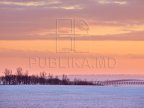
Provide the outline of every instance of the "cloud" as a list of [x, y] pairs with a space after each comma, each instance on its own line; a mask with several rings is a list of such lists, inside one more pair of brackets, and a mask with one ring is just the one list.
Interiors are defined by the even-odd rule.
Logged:
[[43, 6], [44, 4], [44, 2], [31, 2], [33, 1], [29, 2], [18, 2], [4, 1], [0, 1], [0, 5], [9, 5], [22, 6]]
[[[142, 32], [144, 29], [144, 16], [143, 12], [144, 8], [143, 4], [144, 2], [143, 0], [1, 0], [0, 3], [0, 35], [0, 39], [37, 39], [41, 38], [50, 37], [51, 33], [49, 32], [54, 31], [55, 31], [56, 27], [55, 28], [56, 19], [59, 18], [83, 18], [89, 24], [91, 32], [90, 35], [101, 35], [99, 34], [106, 35], [111, 35], [126, 34], [138, 32]], [[139, 38], [139, 36], [136, 37]]]
[[73, 4], [67, 3], [62, 2], [64, 1], [58, 0], [53, 1], [49, 0], [40, 0], [42, 1], [37, 0], [33, 1], [35, 0], [31, 0], [27, 1], [28, 0], [24, 1], [20, 1], [14, 0], [16, 1], [3, 0], [5, 1], [0, 1], [0, 5], [2, 6], [6, 6], [8, 9], [8, 6], [15, 7], [17, 10], [17, 8], [21, 8], [36, 7], [46, 8], [53, 9], [61, 9], [70, 10], [81, 9], [83, 8], [79, 5], [75, 3], [74, 4], [72, 3]]
[[94, 36], [90, 36], [84, 37], [86, 36], [78, 37], [77, 36], [77, 40], [94, 40], [99, 41], [97, 40], [103, 41], [107, 40], [118, 41], [144, 41], [144, 30], [143, 32], [139, 32], [127, 33], [121, 34], [107, 35], [99, 36], [101, 35], [97, 36], [99, 35], [96, 36], [92, 35]]
[[69, 10], [73, 10], [80, 9], [84, 9], [78, 5], [73, 5], [75, 6], [67, 6], [57, 7], [59, 8]]
[[27, 1], [29, 0], [23, 1], [15, 1], [3, 0], [5, 1], [0, 1], [0, 5], [8, 5], [21, 6], [26, 6], [27, 7], [32, 6], [36, 7], [34, 6], [46, 6], [51, 5], [58, 4], [61, 2], [57, 1], [52, 1], [40, 0], [42, 1], [37, 0], [33, 1], [35, 0], [31, 0]]
[[96, 1], [100, 4], [112, 4], [125, 5], [128, 3], [126, 0], [98, 0]]

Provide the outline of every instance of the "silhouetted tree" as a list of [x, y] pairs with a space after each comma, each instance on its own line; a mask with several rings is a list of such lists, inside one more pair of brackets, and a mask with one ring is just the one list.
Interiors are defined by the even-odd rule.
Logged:
[[23, 72], [21, 71], [23, 71], [21, 67], [18, 67], [16, 71], [17, 77], [17, 83], [19, 84], [23, 84], [23, 81], [22, 83], [23, 79]]
[[69, 80], [67, 76], [68, 75], [63, 75], [62, 78], [62, 82], [64, 85], [68, 85], [69, 84]]
[[23, 72], [23, 69], [20, 67], [16, 69], [16, 74], [14, 74], [16, 75], [12, 74], [12, 70], [8, 69], [5, 69], [4, 74], [4, 76], [0, 77], [0, 84], [7, 84], [16, 85], [25, 84], [25, 85], [29, 84], [36, 85], [34, 84], [49, 85], [53, 84], [56, 85], [97, 85], [92, 82], [88, 81], [84, 80], [86, 81], [84, 81], [77, 79], [73, 80], [75, 81], [70, 81], [67, 75], [62, 75], [62, 79], [59, 79], [58, 76], [54, 76], [51, 74], [50, 73], [47, 77], [46, 72], [40, 72], [40, 75], [38, 76], [34, 75], [30, 75], [29, 77], [28, 72], [29, 71]]
[[5, 76], [5, 79], [4, 84], [11, 84], [11, 80], [12, 70], [7, 69], [6, 68], [4, 72]]

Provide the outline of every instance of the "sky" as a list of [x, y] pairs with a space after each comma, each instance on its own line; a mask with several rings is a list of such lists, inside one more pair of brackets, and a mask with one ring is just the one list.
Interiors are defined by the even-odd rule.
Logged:
[[1, 0], [0, 3], [0, 74], [2, 75], [5, 68], [11, 69], [15, 72], [16, 67], [22, 67], [24, 71], [29, 70], [29, 74], [37, 74], [41, 71], [45, 71], [49, 73], [56, 74], [124, 74], [133, 74], [144, 75], [144, 33], [144, 1], [142, 0]]

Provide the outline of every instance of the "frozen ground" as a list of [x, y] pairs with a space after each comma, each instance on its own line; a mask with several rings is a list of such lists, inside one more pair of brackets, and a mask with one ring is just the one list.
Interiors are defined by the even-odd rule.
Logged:
[[65, 86], [45, 85], [26, 85], [28, 86], [22, 85], [18, 85], [20, 86], [14, 85], [0, 85], [0, 108], [144, 108], [144, 87], [107, 87], [87, 86]]

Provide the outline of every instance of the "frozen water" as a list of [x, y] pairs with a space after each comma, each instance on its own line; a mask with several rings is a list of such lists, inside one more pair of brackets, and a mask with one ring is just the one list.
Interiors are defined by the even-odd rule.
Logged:
[[69, 86], [59, 85], [60, 86], [52, 85], [1, 85], [0, 88], [0, 108], [144, 108], [144, 87], [112, 87], [102, 86], [104, 87], [96, 86], [73, 86], [67, 85]]

